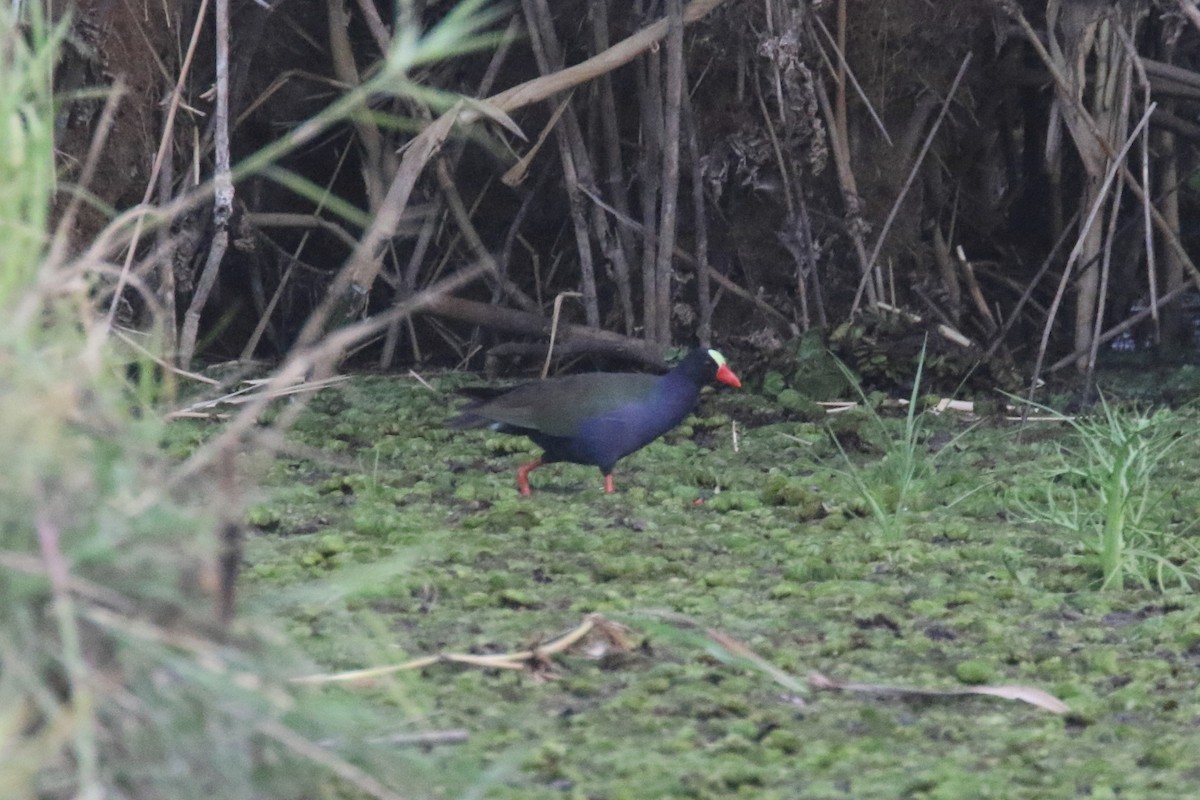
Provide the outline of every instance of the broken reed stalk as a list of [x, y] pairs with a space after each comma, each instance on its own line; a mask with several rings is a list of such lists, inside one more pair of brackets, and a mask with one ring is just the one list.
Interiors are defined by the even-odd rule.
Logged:
[[857, 183], [850, 161], [849, 147], [845, 139], [845, 133], [838, 130], [832, 105], [823, 83], [818, 80], [815, 84], [815, 93], [825, 121], [829, 142], [829, 149], [833, 157], [842, 196], [846, 227], [860, 270], [868, 304], [872, 306], [879, 302], [881, 291], [877, 284], [878, 277], [868, 270], [869, 258], [862, 231], [865, 226], [861, 211], [861, 200], [857, 191]]
[[[1027, 40], [1047, 69], [1059, 90], [1056, 95], [1071, 107], [1073, 112], [1083, 123], [1105, 153], [1109, 162], [1117, 164], [1120, 176], [1130, 190], [1149, 211], [1155, 227], [1164, 238], [1169, 246], [1172, 256], [1178, 259], [1191, 277], [1196, 287], [1200, 289], [1200, 272], [1183, 245], [1178, 233], [1178, 227], [1173, 227], [1148, 198], [1148, 188], [1144, 188], [1126, 166], [1123, 159], [1118, 157], [1111, 142], [1103, 136], [1097, 123], [1081, 100], [1071, 91], [1068, 83], [1038, 35], [1017, 4], [1004, 0], [1001, 4], [1005, 11], [1023, 31]], [[1160, 309], [1163, 303], [1156, 304]]]
[[[555, 127], [554, 132], [559, 151], [569, 203], [568, 212], [576, 242], [576, 251], [585, 316], [589, 326], [598, 328], [600, 324], [599, 307], [590, 233], [583, 211], [583, 204], [579, 189], [580, 183], [591, 183], [591, 178], [581, 137], [578, 133], [578, 121], [571, 107], [565, 103], [565, 122]], [[559, 73], [563, 67], [562, 49], [553, 26], [553, 17], [545, 0], [522, 0], [530, 43], [541, 74]]]
[[[574, 66], [529, 81], [467, 106], [459, 105], [446, 112], [428, 126], [409, 143], [393, 181], [378, 212], [348, 260], [331, 284], [325, 298], [300, 334], [298, 341], [305, 346], [317, 340], [332, 315], [350, 298], [369, 290], [382, 267], [383, 245], [395, 232], [413, 189], [427, 162], [441, 147], [455, 124], [471, 124], [487, 113], [503, 116], [511, 111], [539, 101], [629, 63], [665, 37], [668, 22], [664, 19], [647, 26], [603, 52]], [[352, 92], [340, 98], [329, 109], [293, 131], [285, 141], [308, 142], [321, 128], [315, 125], [336, 112], [343, 114], [362, 100]], [[725, 0], [693, 0], [683, 11], [684, 23], [692, 23], [704, 17]], [[261, 150], [247, 166], [256, 167], [260, 159], [277, 156], [285, 150], [279, 145]]]
[[[279, 303], [311, 235], [311, 229], [305, 231], [288, 259], [288, 265], [270, 298], [264, 307], [257, 323], [241, 352], [241, 360], [251, 359], [269, 324], [275, 308]], [[352, 149], [347, 147], [342, 152], [324, 187], [324, 193], [315, 206], [311, 215], [315, 219], [324, 220], [321, 214], [325, 206], [326, 200], [332, 193], [332, 185], [338, 178]], [[355, 240], [351, 239], [348, 246], [353, 247]]]
[[[1094, 309], [1092, 330], [1089, 335], [1090, 349], [1086, 365], [1085, 380], [1089, 391], [1094, 385], [1095, 368], [1100, 344], [1099, 339], [1102, 329], [1107, 299], [1112, 254], [1118, 226], [1124, 184], [1118, 182], [1114, 188], [1105, 240], [1102, 248], [1098, 292]], [[1125, 68], [1118, 119], [1128, 119], [1132, 100], [1132, 84], [1131, 69]], [[1135, 133], [1134, 138], [1139, 139], [1143, 138]]]
[[[639, 127], [642, 143], [637, 169], [640, 187], [642, 227], [649, 235], [642, 243], [641, 265], [643, 298], [643, 336], [648, 344], [655, 344], [661, 341], [657, 296], [658, 288], [655, 271], [657, 249], [654, 245], [660, 235], [657, 210], [660, 195], [662, 135], [661, 58], [658, 50], [647, 53], [636, 70], [636, 83], [639, 102]], [[642, 2], [638, 0], [635, 6], [635, 14], [641, 14]]]
[[[201, 0], [189, 43], [167, 106], [166, 115], [160, 140], [142, 198], [141, 211], [126, 214], [133, 223], [133, 229], [121, 271], [118, 277], [104, 326], [89, 337], [88, 347], [93, 352], [97, 352], [108, 332], [112, 330], [123, 293], [129, 279], [133, 261], [137, 251], [145, 217], [145, 213], [174, 140], [174, 124], [190, 69], [206, 18], [209, 0]], [[96, 241], [80, 261], [93, 262], [101, 260], [105, 252], [96, 250]], [[114, 224], [107, 229], [112, 235], [120, 229]], [[160, 269], [167, 270], [172, 268], [170, 261]], [[165, 322], [173, 328], [174, 318]], [[98, 241], [108, 237], [100, 236]], [[176, 339], [172, 333], [171, 342]]]
[[540, 376], [543, 380], [547, 378], [552, 360], [553, 353], [558, 330], [561, 311], [563, 300], [567, 297], [582, 297], [579, 292], [560, 292], [554, 300], [548, 345], [544, 363]]
[[607, 646], [624, 652], [631, 649], [628, 639], [629, 629], [595, 612], [586, 616], [583, 622], [571, 630], [545, 644], [535, 648], [506, 653], [485, 654], [443, 653], [411, 659], [403, 663], [334, 673], [302, 676], [290, 679], [291, 684], [322, 685], [334, 683], [361, 684], [399, 672], [420, 669], [440, 663], [456, 663], [492, 669], [522, 670], [547, 663], [550, 656], [566, 652], [594, 631], [602, 635]]
[[[1155, 106], [1152, 105], [1146, 109], [1134, 130], [1124, 143], [1116, 158], [1112, 161], [1096, 196], [1096, 200], [1082, 224], [1073, 247], [1067, 258], [1055, 296], [1048, 311], [1030, 384], [1027, 402], [1032, 402], [1039, 381], [1053, 323], [1063, 299], [1073, 267], [1080, 257], [1087, 237], [1098, 216], [1113, 180], [1119, 172], [1130, 147], [1148, 121]], [[1085, 354], [1089, 351], [1085, 348], [1079, 348]]]
[[[229, 224], [233, 213], [234, 185], [231, 168], [229, 110], [229, 51], [230, 47], [229, 0], [215, 0], [216, 32], [215, 90], [214, 133], [215, 162], [213, 180], [214, 191], [213, 222], [214, 229], [205, 266], [196, 284], [179, 336], [178, 364], [185, 368], [190, 367], [195, 348], [201, 315], [218, 275], [220, 265], [229, 243]], [[113, 302], [120, 299], [119, 293]]]
[[983, 294], [982, 288], [977, 279], [972, 262], [967, 258], [962, 245], [957, 245], [955, 253], [957, 262], [962, 272], [964, 280], [967, 285], [968, 294], [978, 313], [983, 327], [988, 337], [994, 337], [998, 328], [996, 319], [988, 305]]
[[685, 81], [683, 49], [683, 25], [681, 0], [666, 0], [668, 31], [666, 39], [666, 65], [662, 112], [663, 129], [660, 140], [662, 144], [662, 176], [660, 181], [659, 238], [655, 262], [656, 308], [658, 343], [664, 347], [670, 346], [672, 311], [671, 292], [673, 254], [677, 229], [677, 208], [679, 191], [681, 107]]
[[878, 235], [855, 295], [850, 314], [852, 317], [857, 310], [865, 287], [874, 271], [884, 243], [893, 223], [897, 217], [901, 206], [916, 179], [931, 146], [946, 117], [959, 86], [973, 57], [973, 53], [968, 52], [962, 61], [944, 101], [938, 116], [929, 131], [890, 210]]
[[[488, 267], [488, 276], [495, 286], [498, 293], [507, 297], [524, 310], [534, 313], [541, 311], [535, 301], [524, 293], [517, 284], [507, 278], [505, 266], [496, 260], [478, 232], [472, 220], [472, 211], [468, 211], [452, 178], [446, 159], [439, 156], [436, 160], [435, 173], [440, 188], [446, 200], [447, 205], [462, 235], [477, 260]], [[477, 199], [476, 207], [487, 190], [486, 185]]]
[[[625, 172], [620, 139], [620, 117], [615, 100], [611, 73], [606, 72], [598, 78], [602, 148], [604, 157], [604, 180], [608, 196], [615, 207], [627, 217], [630, 213], [628, 195], [625, 188]], [[625, 228], [619, 225], [612, 229], [606, 223], [602, 228], [609, 233], [601, 240], [602, 252], [607, 251], [613, 267], [626, 336], [632, 336], [637, 325], [633, 308], [630, 264], [634, 263], [636, 251], [635, 241]], [[592, 45], [595, 53], [600, 53], [610, 48], [608, 0], [589, 0], [589, 17], [592, 33]]]
[[685, 91], [682, 95], [683, 120], [691, 172], [691, 194], [693, 218], [695, 222], [695, 245], [698, 318], [696, 329], [697, 340], [704, 346], [711, 344], [712, 320], [714, 309], [709, 271], [708, 229], [704, 188], [704, 171], [702, 167], [697, 126], [690, 99], [691, 93]]
[[960, 323], [963, 311], [962, 290], [950, 249], [950, 245], [942, 231], [941, 222], [934, 222], [931, 247], [934, 260], [941, 281], [942, 287], [946, 294], [947, 316], [949, 321], [956, 325]]

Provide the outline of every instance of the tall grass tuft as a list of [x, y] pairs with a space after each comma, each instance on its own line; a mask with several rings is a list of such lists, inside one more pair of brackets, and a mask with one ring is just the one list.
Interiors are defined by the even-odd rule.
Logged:
[[1167, 493], [1155, 480], [1160, 468], [1181, 443], [1195, 439], [1183, 430], [1178, 415], [1165, 409], [1151, 413], [1116, 407], [1101, 395], [1099, 414], [1080, 418], [1069, 417], [1037, 403], [1030, 404], [1070, 425], [1078, 437], [1078, 446], [1064, 451], [1061, 465], [1048, 474], [1042, 502], [1016, 501], [1028, 519], [1063, 528], [1080, 538], [1101, 574], [1101, 589], [1124, 590], [1127, 578], [1144, 588], [1165, 591], [1169, 588], [1195, 590], [1200, 574], [1196, 566], [1196, 546], [1167, 530], [1161, 502]]
[[51, 25], [35, 3], [31, 3], [24, 20], [14, 18], [13, 3], [0, 10], [0, 186], [4, 187], [0, 194], [0, 308], [11, 309], [15, 296], [27, 290], [44, 253], [55, 184], [52, 82], [54, 62], [65, 33], [65, 23]]
[[[359, 696], [289, 686], [286, 676], [316, 671], [277, 633], [280, 621], [243, 615], [224, 625], [217, 612], [218, 491], [205, 480], [176, 481], [161, 448], [166, 427], [125, 379], [125, 366], [106, 349], [86, 347], [92, 324], [88, 277], [105, 271], [105, 264], [51, 263], [51, 209], [55, 196], [53, 67], [66, 23], [50, 24], [39, 2], [0, 5], [0, 413], [0, 773], [0, 798], [15, 800], [306, 797], [418, 797], [470, 787], [469, 770], [456, 781], [438, 773], [428, 760], [379, 743], [407, 722], [397, 718], [395, 707], [420, 708], [401, 679], [376, 691], [379, 711]], [[440, 52], [450, 45], [444, 29], [436, 43]]]
[[926, 355], [926, 344], [922, 346], [901, 432], [896, 436], [859, 386], [858, 377], [841, 361], [837, 362], [847, 380], [858, 392], [863, 406], [867, 409], [878, 432], [878, 440], [884, 444], [885, 452], [882, 460], [872, 467], [864, 468], [855, 465], [831, 429], [831, 437], [843, 460], [845, 471], [886, 537], [895, 538], [902, 532], [904, 519], [924, 480], [933, 472], [935, 456], [928, 456], [921, 442], [925, 412], [919, 410], [921, 385]]

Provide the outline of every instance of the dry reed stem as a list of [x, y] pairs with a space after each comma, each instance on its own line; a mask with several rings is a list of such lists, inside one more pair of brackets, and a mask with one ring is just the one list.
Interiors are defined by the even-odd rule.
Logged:
[[[1161, 338], [1160, 322], [1157, 307], [1158, 294], [1157, 277], [1158, 269], [1149, 196], [1142, 198], [1144, 249], [1147, 265], [1148, 290], [1156, 342]], [[1152, 89], [1146, 67], [1139, 55], [1131, 36], [1124, 26], [1117, 26], [1117, 33], [1138, 78], [1139, 86], [1142, 90], [1144, 107], [1152, 104]], [[1141, 182], [1143, 186], [1150, 187], [1150, 131], [1148, 127], [1142, 136], [1140, 150]], [[1161, 156], [1164, 160], [1172, 160], [1174, 156], [1173, 148], [1164, 147]], [[1166, 215], [1173, 228], [1178, 231], [1178, 215], [1173, 219]]]
[[[577, 65], [537, 78], [494, 95], [486, 100], [457, 105], [442, 115], [408, 143], [399, 168], [371, 225], [360, 239], [358, 246], [331, 285], [325, 300], [309, 319], [298, 339], [300, 346], [310, 345], [320, 337], [331, 314], [344, 301], [348, 290], [368, 291], [382, 267], [381, 257], [383, 244], [394, 234], [407, 207], [412, 191], [426, 164], [440, 148], [456, 124], [469, 124], [483, 118], [485, 108], [504, 114], [539, 101], [624, 65], [665, 37], [668, 22], [664, 19], [645, 28], [605, 51]], [[707, 14], [725, 0], [693, 0], [684, 11], [684, 23], [694, 22]]]
[[[759, 81], [754, 80], [754, 93], [772, 149], [780, 175], [784, 192], [784, 198], [788, 218], [792, 218], [795, 213], [796, 201], [785, 157], [774, 124], [771, 119]], [[774, 71], [778, 71], [777, 66]]]
[[[1101, 344], [1110, 341], [1152, 315], [1152, 309], [1148, 307], [1131, 315], [1123, 321], [1104, 332], [1099, 338]], [[1156, 304], [1157, 309], [1161, 309], [1168, 304], [1188, 292], [1194, 291], [1195, 285], [1186, 282], [1175, 289], [1160, 296]], [[1084, 347], [1076, 350], [1055, 362], [1044, 370], [1048, 373], [1054, 373], [1073, 363], [1079, 358], [1088, 354], [1088, 348]]]
[[[982, 695], [1024, 702], [1054, 713], [1061, 714], [1069, 712], [1069, 707], [1059, 699], [1036, 687], [1012, 685], [975, 686], [945, 690], [915, 687], [846, 682], [834, 679], [817, 672], [812, 672], [807, 677], [807, 686], [812, 689], [841, 691], [885, 696], [954, 697], [973, 695]], [[753, 666], [770, 677], [778, 684], [794, 692], [803, 693], [805, 686], [799, 679], [780, 669], [759, 655], [743, 643], [715, 629], [707, 628], [704, 633], [728, 654]], [[696, 625], [688, 619], [688, 625]]]
[[[551, 96], [610, 72], [630, 62], [665, 38], [668, 25], [667, 19], [661, 19], [589, 59], [555, 73], [530, 80], [488, 98], [487, 103], [507, 112], [547, 99]], [[683, 22], [689, 24], [698, 21], [726, 0], [693, 0], [683, 10]], [[463, 113], [461, 122], [470, 123], [479, 118], [472, 112]]]
[[77, 614], [70, 588], [70, 568], [61, 548], [59, 528], [50, 511], [52, 493], [42, 488], [35, 513], [35, 528], [45, 570], [50, 583], [54, 614], [62, 647], [62, 664], [69, 686], [67, 703], [74, 718], [74, 753], [78, 775], [77, 786], [80, 797], [92, 796], [100, 787], [97, 720], [95, 714], [95, 696], [89, 677], [89, 667], [84, 657]]
[[686, 83], [683, 47], [682, 0], [666, 0], [668, 31], [665, 41], [666, 58], [665, 83], [662, 99], [663, 131], [662, 136], [662, 164], [660, 178], [657, 255], [655, 261], [655, 288], [658, 343], [663, 347], [670, 346], [672, 309], [671, 296], [672, 274], [672, 259], [677, 233], [677, 214], [680, 174], [680, 141], [682, 94]]
[[860, 693], [881, 696], [910, 696], [944, 698], [979, 695], [1024, 702], [1057, 714], [1064, 714], [1070, 711], [1069, 706], [1049, 693], [1035, 687], [1016, 685], [973, 686], [947, 690], [848, 682], [838, 680], [813, 671], [807, 677], [807, 683], [812, 689]]
[[335, 683], [351, 683], [357, 685], [366, 685], [378, 678], [404, 671], [419, 669], [441, 663], [454, 663], [489, 668], [521, 670], [544, 665], [549, 661], [548, 657], [567, 651], [594, 631], [602, 635], [608, 647], [623, 651], [630, 650], [625, 627], [608, 620], [599, 614], [588, 615], [577, 627], [539, 647], [514, 652], [482, 655], [455, 653], [441, 653], [414, 659], [398, 664], [333, 673], [302, 676], [291, 679], [293, 684], [320, 685]]
[[[124, 83], [119, 76], [108, 91], [104, 106], [93, 133], [77, 185], [80, 190], [86, 190], [91, 186], [99, 160], [107, 143], [117, 109], [126, 91]], [[83, 191], [75, 191], [68, 203], [51, 239], [49, 249], [43, 263], [43, 270], [52, 273], [58, 271], [65, 263], [76, 218], [84, 197]]]
[[291, 728], [276, 721], [267, 721], [256, 724], [256, 728], [259, 732], [291, 750], [298, 755], [324, 767], [343, 780], [377, 800], [406, 800], [405, 796], [394, 792], [364, 770], [340, 757], [318, 744], [302, 736]]
[[[1146, 190], [1138, 182], [1116, 153], [1111, 143], [1101, 133], [1096, 122], [1078, 97], [1070, 91], [1068, 82], [1058, 69], [1053, 59], [1019, 7], [1015, 3], [1005, 2], [1000, 3], [1022, 30], [1060, 90], [1060, 96], [1067, 98], [1074, 106], [1075, 111], [1104, 151], [1109, 161], [1118, 165], [1119, 175], [1141, 203], [1147, 203]], [[1200, 288], [1200, 272], [1183, 245], [1177, 233], [1168, 223], [1161, 213], [1150, 203], [1149, 207], [1155, 227], [1164, 237], [1174, 253], [1182, 262], [1192, 277], [1196, 286]]]
[[956, 257], [961, 268], [968, 287], [968, 293], [972, 300], [983, 321], [987, 336], [993, 336], [999, 328], [996, 320], [984, 297], [981, 287], [976, 277], [972, 262], [967, 258], [962, 246], [958, 245], [955, 250]]
[[528, 176], [528, 169], [545, 143], [551, 132], [555, 130], [563, 114], [568, 108], [573, 91], [557, 105], [530, 148], [501, 177], [501, 182], [510, 188], [514, 188], [522, 184]]
[[[593, 170], [587, 148], [584, 143], [577, 115], [568, 102], [565, 106], [565, 120], [563, 125], [554, 128], [568, 201], [568, 214], [575, 239], [579, 278], [586, 323], [589, 327], [600, 328], [599, 303], [592, 246], [593, 233], [585, 216], [580, 187], [594, 183]], [[562, 47], [553, 25], [552, 14], [545, 0], [524, 0], [523, 5], [530, 44], [540, 71], [544, 74], [561, 70], [563, 65]], [[600, 232], [596, 230], [595, 237], [599, 238]]]
[[823, 83], [818, 81], [815, 85], [815, 93], [825, 121], [830, 151], [833, 157], [843, 201], [847, 233], [851, 240], [863, 279], [869, 305], [874, 305], [879, 299], [880, 289], [872, 272], [867, 268], [870, 261], [862, 231], [861, 199], [857, 190], [857, 181], [851, 165], [849, 147], [844, 135], [839, 131], [833, 107]]
[[[172, 145], [176, 114], [181, 103], [183, 88], [188, 77], [209, 4], [209, 0], [201, 0], [191, 38], [175, 85], [171, 93], [165, 122], [141, 204], [119, 216], [108, 228], [114, 237], [119, 229], [115, 222], [127, 216], [134, 222], [134, 231], [127, 245], [127, 254], [114, 293], [105, 324], [101, 329], [90, 336], [89, 349], [98, 349], [114, 323], [117, 310], [139, 242], [147, 206], [152, 196], [164, 161]], [[107, 237], [102, 235], [90, 250], [96, 252], [95, 245]]]
[[[95, 604], [108, 607], [127, 615], [136, 613], [138, 607], [122, 594], [108, 587], [68, 573], [64, 587], [74, 595]], [[49, 572], [47, 563], [28, 554], [14, 551], [0, 550], [0, 567], [27, 575], [45, 577], [49, 580]]]
[[179, 368], [159, 356], [140, 344], [125, 332], [118, 329], [115, 333], [116, 337], [143, 356], [151, 361], [165, 371], [178, 376], [213, 386], [220, 385], [220, 381], [208, 377], [204, 375]]
[[[451, 176], [449, 166], [445, 158], [438, 158], [435, 167], [435, 175], [448, 207], [463, 237], [477, 260], [487, 266], [489, 276], [499, 291], [512, 300], [522, 309], [537, 314], [540, 310], [534, 300], [526, 295], [516, 283], [507, 278], [505, 267], [496, 260], [472, 221], [472, 211], [468, 211], [459, 191]], [[480, 193], [476, 203], [477, 208], [487, 190], [486, 186]]]
[[[1093, 314], [1094, 318], [1089, 337], [1090, 347], [1086, 365], [1086, 384], [1089, 391], [1094, 387], [1095, 370], [1100, 344], [1099, 338], [1102, 331], [1104, 312], [1107, 302], [1111, 263], [1113, 248], [1117, 234], [1124, 183], [1116, 183], [1109, 209], [1109, 217], [1106, 229], [1106, 237], [1102, 249], [1098, 293]], [[1130, 113], [1132, 98], [1132, 80], [1130, 72], [1126, 69], [1122, 89], [1121, 106], [1119, 110], [1120, 119], [1126, 119]], [[1143, 135], [1139, 137], [1137, 131], [1130, 138], [1144, 141], [1144, 137], [1148, 132], [1148, 124], [1138, 126], [1144, 130]], [[1155, 104], [1151, 102], [1147, 107], [1147, 114], [1152, 115]], [[1150, 116], [1145, 116], [1147, 124]]]
[[216, 32], [215, 88], [216, 98], [213, 121], [215, 160], [213, 179], [213, 224], [215, 232], [210, 243], [205, 265], [195, 286], [190, 303], [186, 311], [178, 342], [177, 362], [185, 368], [191, 365], [197, 340], [201, 315], [217, 279], [220, 267], [229, 243], [229, 223], [232, 216], [235, 189], [232, 174], [230, 145], [229, 108], [229, 0], [215, 0]]
[[[691, 191], [692, 213], [695, 227], [698, 321], [696, 328], [697, 339], [702, 346], [711, 345], [712, 319], [715, 306], [708, 271], [710, 267], [708, 228], [704, 188], [704, 174], [699, 147], [699, 136], [696, 119], [692, 106], [690, 92], [685, 91], [682, 96], [683, 122], [691, 171]], [[806, 298], [802, 291], [802, 305], [807, 312]], [[807, 321], [807, 313], [803, 316]]]
[[[406, 318], [437, 299], [474, 280], [486, 271], [486, 265], [476, 264], [463, 269], [432, 287], [414, 295], [410, 299], [368, 319], [353, 323], [324, 336], [319, 343], [306, 347], [296, 347], [284, 363], [268, 381], [268, 389], [251, 400], [217, 437], [192, 454], [172, 477], [169, 483], [175, 485], [195, 475], [212, 462], [214, 455], [230, 444], [239, 442], [253, 431], [259, 416], [279, 390], [306, 379], [311, 371], [330, 368], [346, 350], [386, 329], [388, 325]], [[277, 425], [284, 426], [303, 410], [303, 403], [296, 403], [281, 419]]]
[[863, 292], [876, 264], [887, 236], [903, 202], [912, 186], [938, 131], [943, 123], [959, 86], [973, 57], [973, 53], [968, 52], [962, 62], [943, 103], [941, 109], [909, 171], [908, 175], [889, 212], [879, 233], [856, 292], [850, 313], [853, 317], [859, 306]]
[[556, 341], [563, 300], [567, 297], [582, 297], [581, 293], [568, 291], [559, 293], [554, 300], [547, 351], [540, 377], [544, 380], [548, 375]]
[[[250, 360], [267, 328], [274, 310], [280, 301], [298, 262], [310, 238], [310, 231], [306, 230], [291, 253], [287, 268], [262, 312], [260, 318], [242, 350], [241, 355], [242, 360]], [[324, 219], [320, 215], [325, 206], [326, 200], [332, 192], [331, 186], [341, 173], [351, 149], [346, 146], [341, 154], [324, 187], [325, 193], [315, 207], [312, 215], [324, 229], [327, 224], [344, 233], [343, 229]], [[352, 249], [358, 241], [347, 234], [348, 239], [347, 246]], [[257, 215], [246, 214], [247, 219]]]
[[[721, 288], [755, 306], [769, 318], [777, 322], [794, 335], [799, 332], [791, 320], [761, 298], [737, 284], [710, 264], [704, 272]], [[585, 190], [584, 195], [601, 208], [610, 214], [617, 222], [644, 237], [650, 242], [656, 242], [658, 237], [641, 223], [626, 216], [591, 192]], [[696, 258], [678, 246], [674, 250], [675, 257], [695, 269], [701, 268]]]
[[[1082, 224], [1074, 246], [1069, 254], [1054, 298], [1048, 311], [1035, 365], [1030, 381], [1030, 387], [1027, 400], [1031, 404], [1039, 381], [1053, 323], [1063, 299], [1072, 269], [1082, 251], [1086, 237], [1102, 208], [1112, 182], [1121, 169], [1123, 160], [1142, 129], [1148, 122], [1155, 105], [1150, 105], [1143, 114], [1141, 119], [1116, 156], [1112, 161], [1096, 196], [1096, 201]], [[1087, 348], [1080, 348], [1085, 356], [1091, 345], [1090, 341]]]
[[[885, 125], [875, 109], [874, 105], [857, 79], [842, 50], [834, 39], [818, 14], [811, 14], [806, 18], [815, 22], [838, 58], [838, 69], [834, 70], [827, 58], [823, 58], [835, 78], [839, 75], [844, 74], [854, 89], [856, 94], [885, 141], [890, 146], [895, 146]], [[823, 47], [820, 52], [824, 55]]]

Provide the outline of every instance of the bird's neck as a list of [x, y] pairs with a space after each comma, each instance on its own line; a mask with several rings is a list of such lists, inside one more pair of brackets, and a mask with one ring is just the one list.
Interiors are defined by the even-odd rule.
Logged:
[[677, 417], [680, 421], [694, 409], [701, 387], [688, 377], [677, 373], [667, 373], [661, 380], [658, 387], [658, 404], [665, 412], [669, 408], [672, 417]]

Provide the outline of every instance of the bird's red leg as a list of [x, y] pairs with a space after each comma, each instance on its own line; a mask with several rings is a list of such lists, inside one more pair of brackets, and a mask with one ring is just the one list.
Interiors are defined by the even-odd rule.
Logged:
[[531, 489], [528, 478], [529, 473], [543, 464], [542, 459], [538, 458], [531, 462], [520, 466], [517, 471], [517, 483], [520, 494], [524, 496], [531, 496]]
[[605, 475], [605, 493], [614, 493], [615, 491], [613, 482], [613, 478], [612, 473]]

